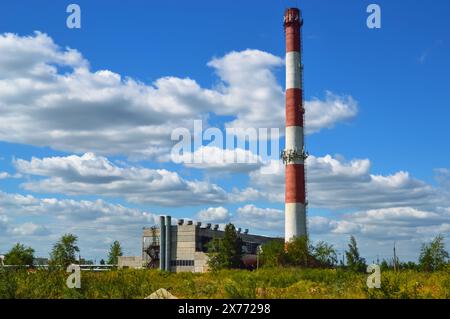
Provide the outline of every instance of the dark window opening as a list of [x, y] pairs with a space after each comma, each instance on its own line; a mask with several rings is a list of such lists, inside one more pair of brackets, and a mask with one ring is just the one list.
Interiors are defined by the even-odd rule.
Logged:
[[170, 265], [174, 267], [183, 267], [194, 266], [194, 260], [171, 260]]

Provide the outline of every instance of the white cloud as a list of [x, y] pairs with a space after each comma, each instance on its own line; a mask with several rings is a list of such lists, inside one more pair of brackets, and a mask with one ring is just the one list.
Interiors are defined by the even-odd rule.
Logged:
[[69, 226], [73, 222], [81, 222], [85, 221], [96, 224], [100, 227], [102, 223], [107, 224], [115, 223], [119, 225], [125, 221], [136, 223], [156, 223], [158, 219], [155, 215], [143, 212], [137, 209], [128, 208], [118, 204], [111, 204], [101, 200], [89, 201], [83, 200], [79, 201], [68, 199], [44, 198], [38, 198], [31, 195], [12, 194], [6, 193], [0, 191], [0, 212], [5, 222], [9, 220], [6, 216], [13, 218], [35, 218], [45, 216], [56, 218], [61, 221], [68, 221], [69, 224], [62, 223], [59, 225]]
[[[282, 66], [284, 60], [271, 54], [257, 50], [247, 50], [232, 53], [212, 60], [207, 64], [215, 70], [219, 77], [218, 85], [213, 89], [202, 88], [195, 80], [187, 78], [165, 77], [159, 78], [149, 85], [107, 70], [91, 71], [88, 63], [78, 51], [57, 46], [47, 34], [37, 33], [32, 36], [24, 37], [12, 34], [0, 34], [0, 141], [50, 147], [59, 150], [76, 153], [94, 152], [101, 155], [125, 155], [131, 158], [167, 158], [172, 144], [170, 138], [172, 130], [179, 127], [192, 128], [194, 119], [206, 119], [207, 113], [235, 117], [225, 126], [260, 127], [284, 127], [284, 92], [274, 77], [273, 69]], [[331, 127], [335, 122], [348, 119], [356, 114], [357, 104], [349, 97], [341, 97], [328, 93], [325, 101], [314, 100], [306, 104], [309, 131], [315, 132], [325, 127]]]
[[33, 158], [29, 161], [18, 159], [14, 163], [20, 173], [49, 177], [43, 179], [26, 182], [22, 186], [27, 190], [35, 192], [54, 193], [59, 193], [71, 195], [83, 195], [87, 194], [122, 197], [131, 202], [138, 203], [148, 203], [169, 206], [185, 206], [226, 202], [228, 196], [225, 190], [215, 184], [202, 181], [184, 179], [178, 173], [162, 169], [152, 169], [133, 167], [119, 167], [110, 162], [107, 158], [87, 153], [82, 156], [53, 157], [41, 159]]
[[338, 122], [347, 121], [355, 117], [358, 112], [358, 103], [350, 96], [339, 96], [327, 90], [325, 100], [323, 101], [317, 98], [305, 103], [305, 125], [306, 133], [314, 133], [319, 131], [324, 128], [331, 128]]
[[53, 244], [65, 233], [72, 233], [79, 236], [82, 256], [90, 257], [97, 256], [106, 256], [110, 243], [107, 239], [112, 238], [121, 242], [126, 254], [140, 254], [140, 237], [143, 226], [150, 226], [158, 224], [159, 219], [158, 215], [118, 204], [112, 204], [102, 200], [88, 201], [78, 201], [65, 199], [47, 198], [37, 198], [30, 195], [11, 194], [0, 192], [0, 239], [1, 245], [0, 250], [6, 250], [17, 241], [33, 247], [38, 251], [36, 255], [46, 257]]
[[0, 180], [3, 179], [5, 179], [10, 178], [10, 174], [6, 172], [0, 172]]
[[226, 223], [230, 221], [231, 216], [229, 212], [226, 208], [222, 207], [209, 207], [198, 212], [197, 217], [198, 221], [221, 223]]
[[11, 234], [17, 236], [45, 236], [49, 234], [49, 230], [44, 226], [35, 224], [30, 222], [28, 222], [12, 228], [10, 231]]
[[284, 120], [284, 92], [281, 86], [277, 82], [271, 69], [283, 66], [283, 60], [271, 54], [257, 50], [247, 50], [240, 52], [231, 52], [221, 58], [215, 58], [207, 64], [214, 68], [222, 81], [217, 89], [222, 93], [221, 97], [223, 102], [227, 107], [223, 109], [218, 110], [218, 114], [225, 115], [233, 115], [237, 118], [227, 124], [227, 127], [246, 128], [251, 127], [260, 128], [282, 127]]
[[[409, 206], [421, 209], [433, 209], [437, 206], [446, 206], [449, 201], [441, 194], [439, 190], [424, 182], [411, 177], [409, 173], [402, 171], [389, 175], [377, 175], [370, 172], [371, 164], [368, 159], [355, 159], [347, 162], [343, 158], [327, 155], [323, 157], [308, 156], [307, 163], [308, 198], [310, 207], [314, 207], [334, 209], [371, 209]], [[250, 173], [251, 186], [259, 191], [259, 196], [273, 201], [284, 202], [284, 169], [279, 170], [278, 174], [263, 174], [261, 169]], [[273, 161], [270, 165], [281, 165]]]
[[283, 229], [284, 225], [284, 211], [278, 209], [266, 208], [259, 208], [254, 205], [250, 204], [239, 208], [236, 210], [237, 214], [234, 218], [237, 224], [245, 226], [254, 229], [262, 230], [279, 231]]
[[75, 50], [70, 49], [62, 50], [56, 45], [50, 37], [37, 31], [34, 36], [27, 36], [21, 37], [8, 33], [2, 34], [1, 39], [0, 75], [1, 79], [12, 78], [37, 77], [45, 78], [50, 74], [56, 70], [50, 64], [55, 64], [76, 67], [87, 66], [87, 62], [82, 57], [80, 53]]
[[0, 172], [0, 180], [5, 179], [12, 179], [21, 178], [23, 177], [19, 174], [17, 174], [11, 175], [10, 173], [6, 172]]
[[[430, 211], [420, 210], [410, 207], [393, 207], [389, 208], [375, 209], [340, 215], [330, 218], [314, 216], [310, 218], [310, 228], [311, 232], [317, 234], [319, 238], [322, 235], [336, 235], [335, 239], [344, 234], [357, 236], [366, 240], [386, 242], [392, 242], [396, 240], [405, 241], [410, 241], [416, 244], [430, 239], [440, 233], [444, 233], [443, 230], [450, 225], [450, 213], [443, 211]], [[418, 245], [410, 251], [418, 254]]]

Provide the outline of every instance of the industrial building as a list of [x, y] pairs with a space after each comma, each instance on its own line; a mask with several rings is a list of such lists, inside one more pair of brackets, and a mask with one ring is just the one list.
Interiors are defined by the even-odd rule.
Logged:
[[[220, 239], [224, 237], [224, 231], [219, 229], [219, 225], [206, 224], [203, 228], [201, 222], [185, 221], [179, 218], [176, 225], [172, 225], [171, 216], [161, 216], [159, 228], [156, 226], [143, 229], [142, 240], [142, 256], [130, 257], [119, 257], [119, 267], [140, 268], [157, 268], [163, 270], [175, 272], [204, 272], [208, 270], [207, 260], [208, 261], [207, 251], [209, 242], [214, 239]], [[281, 239], [249, 234], [246, 228], [243, 232], [239, 227], [237, 230], [239, 238], [243, 241], [243, 262], [246, 267], [251, 268], [256, 267], [256, 262], [258, 246], [272, 240], [283, 240]]]

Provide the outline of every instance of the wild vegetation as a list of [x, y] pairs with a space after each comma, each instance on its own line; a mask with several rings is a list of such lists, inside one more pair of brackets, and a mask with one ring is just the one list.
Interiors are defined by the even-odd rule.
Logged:
[[217, 272], [199, 273], [169, 273], [156, 270], [113, 270], [105, 272], [81, 272], [81, 289], [69, 289], [66, 285], [67, 273], [61, 270], [38, 270], [32, 273], [18, 269], [0, 269], [0, 298], [133, 298], [142, 299], [162, 287], [179, 298], [370, 298], [450, 298], [450, 268], [440, 271], [427, 273], [410, 270], [395, 272], [391, 270], [381, 273], [381, 289], [369, 289], [366, 285], [367, 274], [336, 269], [263, 268], [256, 271], [238, 270], [221, 270]]
[[[233, 225], [228, 225], [223, 239], [211, 242], [209, 251], [211, 271], [206, 273], [172, 273], [156, 270], [144, 269], [140, 270], [116, 269], [101, 272], [85, 271], [81, 273], [81, 289], [71, 289], [66, 286], [66, 280], [69, 275], [62, 266], [77, 262], [75, 254], [80, 252], [77, 243], [77, 237], [71, 234], [66, 234], [55, 244], [51, 253], [50, 269], [29, 268], [34, 252], [32, 248], [17, 244], [5, 255], [5, 263], [15, 267], [0, 267], [0, 298], [144, 298], [162, 287], [179, 298], [337, 298], [450, 298], [450, 272], [449, 255], [444, 246], [444, 237], [438, 236], [429, 243], [423, 244], [418, 260], [418, 264], [412, 262], [402, 263], [398, 260], [384, 260], [381, 264], [381, 288], [368, 288], [367, 284], [366, 261], [361, 257], [355, 237], [351, 237], [346, 254], [347, 264], [337, 264], [336, 252], [332, 245], [322, 242], [312, 245], [305, 236], [297, 238], [286, 245], [283, 241], [272, 241], [265, 244], [259, 252], [260, 268], [251, 271], [241, 269], [242, 244]], [[117, 257], [123, 253], [119, 242], [114, 242], [110, 248], [107, 261], [111, 264], [117, 264]]]

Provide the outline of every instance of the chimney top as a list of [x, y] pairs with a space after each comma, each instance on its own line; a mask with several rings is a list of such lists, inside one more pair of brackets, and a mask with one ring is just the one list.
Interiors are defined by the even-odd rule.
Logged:
[[287, 8], [284, 15], [284, 26], [287, 27], [293, 25], [299, 26], [302, 25], [303, 22], [301, 17], [301, 13], [299, 9], [297, 8]]

